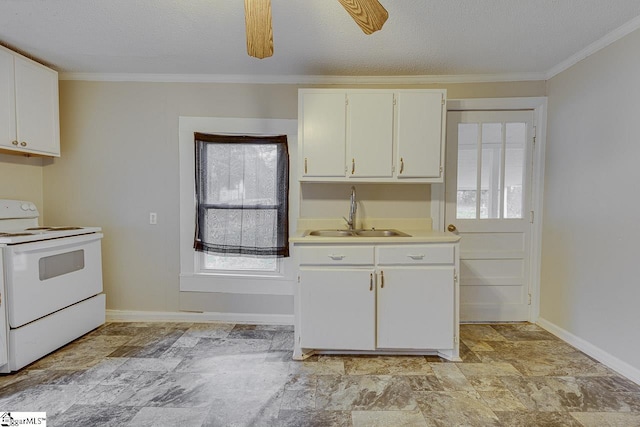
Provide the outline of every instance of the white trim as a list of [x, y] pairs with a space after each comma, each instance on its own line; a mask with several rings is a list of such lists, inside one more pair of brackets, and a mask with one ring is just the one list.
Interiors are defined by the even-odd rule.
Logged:
[[529, 281], [531, 300], [531, 306], [529, 312], [529, 319], [532, 323], [537, 321], [540, 311], [540, 285], [542, 222], [546, 139], [547, 103], [547, 97], [531, 97], [529, 98], [489, 98], [467, 99], [451, 99], [447, 101], [447, 111], [472, 110], [509, 110], [526, 109], [534, 111], [534, 124], [537, 128], [534, 150], [534, 167], [531, 185], [532, 196], [531, 207], [535, 214], [535, 219], [531, 231]]
[[357, 76], [303, 75], [251, 75], [181, 74], [106, 73], [71, 73], [59, 73], [59, 80], [119, 82], [202, 83], [269, 84], [341, 84], [358, 85], [362, 84], [379, 85], [474, 83], [509, 82], [522, 81], [545, 81], [547, 73], [541, 72], [519, 73], [486, 74], [450, 75], [416, 75], [394, 76]]
[[[242, 294], [293, 295], [293, 276], [295, 268], [291, 257], [282, 259], [280, 274], [266, 278], [253, 275], [238, 276], [233, 274], [196, 274], [193, 244], [195, 209], [194, 161], [193, 137], [194, 132], [233, 134], [260, 134], [264, 135], [287, 134], [290, 166], [290, 176], [297, 176], [297, 120], [289, 119], [223, 118], [201, 117], [180, 117], [179, 119], [180, 232], [180, 291], [207, 292], [220, 292]], [[294, 213], [299, 211], [299, 186], [289, 185], [289, 232], [291, 236], [296, 231], [297, 219]]]
[[222, 274], [190, 274], [186, 273], [180, 275], [180, 292], [219, 292], [237, 294], [272, 295], [294, 295], [294, 280], [281, 277], [269, 277], [249, 275], [239, 275], [235, 276]]
[[447, 111], [472, 110], [504, 110], [527, 109], [534, 109], [544, 103], [546, 104], [546, 97], [514, 97], [512, 98], [482, 98], [460, 99], [451, 99], [447, 100]]
[[548, 80], [567, 69], [593, 54], [640, 28], [640, 16], [638, 16], [624, 24], [620, 27], [610, 32], [600, 39], [556, 65], [546, 72], [544, 80]]
[[204, 312], [200, 313], [188, 312], [163, 312], [141, 311], [115, 310], [106, 310], [106, 320], [109, 322], [183, 322], [206, 323], [220, 322], [229, 323], [263, 324], [270, 325], [293, 325], [294, 319], [293, 315], [283, 314], [232, 313], [212, 312]]
[[634, 382], [640, 385], [640, 369], [637, 368], [625, 362], [587, 341], [571, 333], [549, 321], [540, 317], [536, 323], [541, 327], [554, 335], [595, 359]]

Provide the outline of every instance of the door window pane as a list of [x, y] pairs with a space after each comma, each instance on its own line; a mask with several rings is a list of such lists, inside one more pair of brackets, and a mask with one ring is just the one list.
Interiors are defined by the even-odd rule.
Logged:
[[523, 122], [481, 122], [477, 123], [458, 123], [457, 202], [456, 219], [522, 219], [524, 208], [524, 187], [526, 180], [526, 160], [527, 124]]
[[503, 138], [502, 129], [502, 123], [482, 123], [482, 130], [481, 188], [480, 213], [480, 218], [500, 218], [500, 205], [502, 190], [502, 181], [501, 177], [502, 167], [502, 142]]
[[478, 140], [479, 126], [475, 123], [462, 123], [458, 125], [458, 154], [457, 177], [457, 203], [456, 218], [461, 219], [472, 219], [477, 217], [477, 186]]
[[526, 123], [506, 123], [506, 130], [505, 159], [505, 199], [504, 218], [523, 218], [523, 187], [525, 168], [525, 163]]

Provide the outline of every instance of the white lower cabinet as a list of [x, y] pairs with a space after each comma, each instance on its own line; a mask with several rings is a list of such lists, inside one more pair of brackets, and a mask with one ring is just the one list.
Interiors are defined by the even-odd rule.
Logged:
[[448, 349], [454, 346], [454, 267], [450, 267], [426, 268], [400, 268], [396, 267], [382, 268], [379, 274], [377, 309], [377, 347], [392, 349]]
[[375, 325], [373, 321], [375, 314], [375, 290], [373, 286], [374, 269], [348, 269], [305, 269], [300, 271], [300, 281], [305, 284], [300, 289], [300, 309], [303, 314], [301, 326], [301, 346], [308, 348], [329, 348], [339, 350], [375, 350]]
[[458, 288], [456, 271], [458, 267], [458, 243], [430, 243], [426, 244], [342, 246], [328, 245], [296, 245], [296, 252], [299, 262], [299, 272], [296, 293], [296, 341], [293, 358], [303, 359], [316, 352], [371, 352], [413, 354], [438, 354], [452, 360], [458, 360]]

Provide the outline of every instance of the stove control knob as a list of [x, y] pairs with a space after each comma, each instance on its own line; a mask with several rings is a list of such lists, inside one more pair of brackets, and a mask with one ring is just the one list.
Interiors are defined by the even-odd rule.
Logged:
[[25, 203], [23, 203], [21, 204], [21, 208], [24, 212], [25, 211], [29, 210], [29, 204]]
[[36, 208], [35, 204], [31, 203], [29, 205], [29, 210], [32, 211], [36, 211], [37, 208]]

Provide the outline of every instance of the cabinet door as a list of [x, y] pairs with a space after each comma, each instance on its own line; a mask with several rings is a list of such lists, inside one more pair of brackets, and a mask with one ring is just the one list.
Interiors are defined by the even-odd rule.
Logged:
[[349, 154], [347, 160], [348, 176], [355, 178], [374, 177], [392, 177], [393, 153], [392, 147], [393, 141], [393, 92], [384, 93], [352, 93], [348, 95], [347, 145]]
[[300, 284], [299, 282], [301, 343], [301, 348], [345, 350], [373, 350], [375, 346], [375, 300], [374, 269], [322, 269], [300, 269]]
[[1, 49], [0, 50], [0, 146], [4, 146], [12, 148], [16, 148], [12, 143], [16, 138], [15, 106], [14, 83], [14, 74], [13, 55]]
[[31, 150], [45, 154], [59, 155], [59, 122], [58, 77], [56, 72], [20, 57], [15, 57], [15, 93], [17, 128], [17, 137], [21, 147], [26, 150]]
[[379, 271], [377, 311], [377, 347], [383, 349], [450, 349], [454, 347], [454, 267], [383, 268]]
[[301, 100], [303, 104], [301, 122], [302, 156], [301, 175], [309, 177], [345, 177], [345, 151], [346, 95], [342, 93], [303, 93]]
[[443, 140], [442, 125], [444, 110], [442, 102], [444, 98], [442, 92], [398, 92], [397, 97], [397, 132], [396, 130], [398, 152], [396, 164], [398, 178], [441, 178], [441, 162], [443, 150]]

